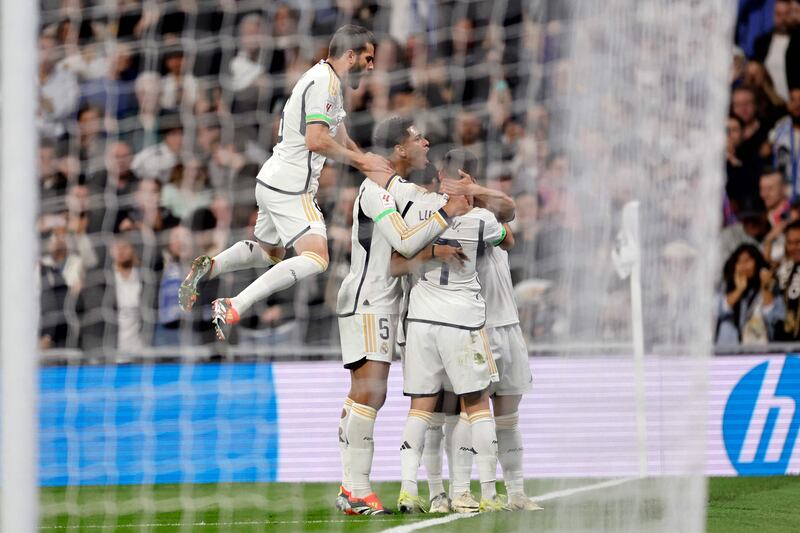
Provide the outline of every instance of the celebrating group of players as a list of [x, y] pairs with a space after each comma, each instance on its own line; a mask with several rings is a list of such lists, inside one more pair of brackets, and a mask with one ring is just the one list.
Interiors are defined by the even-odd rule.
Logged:
[[[211, 319], [219, 339], [224, 340], [241, 315], [257, 301], [328, 269], [326, 226], [315, 198], [320, 171], [326, 158], [350, 164], [365, 174], [354, 205], [350, 270], [339, 291], [337, 307], [343, 361], [352, 378], [338, 427], [344, 478], [335, 505], [346, 514], [383, 514], [388, 512], [370, 486], [376, 414], [385, 401], [389, 366], [397, 349], [403, 364], [404, 392], [412, 400], [400, 447], [402, 484], [397, 506], [400, 512], [470, 512], [541, 508], [524, 494], [518, 407], [522, 396], [531, 386], [531, 375], [514, 299], [506, 250], [513, 245], [513, 237], [504, 223], [514, 218], [514, 202], [503, 193], [479, 186], [474, 179], [477, 159], [465, 150], [448, 151], [437, 176], [415, 184], [405, 178], [427, 166], [428, 143], [409, 118], [391, 117], [377, 123], [373, 136], [374, 153], [362, 153], [346, 132], [342, 82], [357, 88], [362, 74], [372, 69], [375, 39], [367, 29], [351, 25], [340, 28], [331, 40], [328, 57], [311, 68], [297, 82], [282, 112], [277, 146], [258, 174], [255, 194], [259, 210], [254, 241], [240, 241], [214, 257], [198, 256], [180, 289], [179, 300], [185, 310], [196, 302], [198, 283], [227, 272], [249, 268], [269, 269], [235, 297], [214, 299]], [[417, 489], [417, 472], [424, 460], [430, 488], [430, 502], [422, 502]], [[480, 501], [469, 492], [473, 457], [481, 482]], [[497, 462], [501, 464], [508, 497], [502, 499], [495, 490]], [[449, 495], [442, 483], [442, 448], [447, 456], [451, 478]], [[295, 257], [283, 259], [288, 247], [295, 248]]]

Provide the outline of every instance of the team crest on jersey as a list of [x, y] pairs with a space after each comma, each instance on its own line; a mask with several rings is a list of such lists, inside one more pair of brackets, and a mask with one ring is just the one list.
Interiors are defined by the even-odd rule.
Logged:
[[388, 344], [385, 342], [384, 341], [381, 345], [380, 350], [382, 354], [387, 354], [389, 349], [388, 348]]
[[476, 352], [475, 352], [474, 356], [475, 364], [477, 365], [481, 365], [485, 363], [486, 362], [485, 358], [482, 353]]

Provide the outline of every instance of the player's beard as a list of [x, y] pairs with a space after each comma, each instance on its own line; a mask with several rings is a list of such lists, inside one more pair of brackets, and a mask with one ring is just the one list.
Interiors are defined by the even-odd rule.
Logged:
[[348, 83], [352, 90], [356, 90], [358, 89], [364, 70], [360, 69], [358, 70], [351, 70], [348, 74]]

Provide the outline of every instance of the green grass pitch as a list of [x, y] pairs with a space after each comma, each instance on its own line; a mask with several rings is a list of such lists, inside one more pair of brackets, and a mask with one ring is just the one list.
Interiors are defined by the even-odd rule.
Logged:
[[[438, 515], [396, 515], [376, 517], [350, 517], [339, 514], [332, 507], [337, 485], [322, 483], [290, 484], [282, 483], [260, 484], [121, 486], [107, 486], [46, 488], [42, 490], [42, 531], [234, 531], [238, 532], [281, 531], [371, 532], [432, 519]], [[732, 533], [756, 531], [760, 533], [800, 531], [800, 476], [778, 476], [774, 477], [715, 478], [709, 479], [708, 532]], [[437, 526], [429, 531], [464, 531], [467, 527], [474, 531], [547, 531], [556, 529], [555, 514], [546, 510], [554, 504], [543, 503], [545, 512], [493, 513], [466, 518]], [[591, 530], [603, 516], [602, 505], [585, 497], [589, 492], [574, 501], [576, 508], [569, 528]], [[529, 480], [525, 486], [529, 494], [543, 494], [556, 490], [593, 484], [598, 480], [575, 480], [565, 481]], [[392, 507], [399, 489], [399, 483], [376, 483], [376, 490], [386, 505]], [[604, 497], [613, 500], [615, 488], [603, 489]], [[560, 506], [570, 505], [570, 496], [558, 499]], [[425, 492], [425, 484], [421, 482], [421, 492]], [[151, 506], [143, 510], [142, 503]], [[654, 517], [660, 511], [653, 509]]]

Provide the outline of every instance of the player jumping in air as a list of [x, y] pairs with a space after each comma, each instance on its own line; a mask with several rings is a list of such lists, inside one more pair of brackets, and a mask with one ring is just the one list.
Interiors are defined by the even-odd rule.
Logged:
[[[197, 286], [201, 280], [214, 278], [224, 273], [251, 268], [270, 268], [235, 297], [215, 299], [212, 306], [212, 320], [218, 339], [223, 340], [228, 336], [229, 330], [254, 303], [303, 279], [324, 272], [329, 264], [325, 222], [315, 199], [320, 172], [327, 158], [350, 164], [364, 172], [393, 172], [385, 159], [376, 155], [362, 153], [349, 137], [345, 128], [342, 83], [357, 87], [363, 74], [373, 68], [375, 38], [367, 29], [353, 25], [346, 25], [339, 29], [331, 39], [327, 60], [321, 61], [306, 72], [296, 84], [283, 110], [279, 127], [278, 143], [258, 174], [255, 195], [259, 210], [255, 231], [255, 241], [240, 241], [214, 257], [200, 256], [193, 261], [191, 270], [179, 289], [180, 304], [186, 310], [190, 310], [198, 296]], [[282, 261], [288, 247], [294, 247], [297, 256]]]
[[[343, 469], [343, 479], [336, 507], [348, 514], [382, 514], [387, 512], [371, 487], [369, 479], [374, 451], [373, 432], [377, 412], [385, 401], [389, 368], [393, 355], [401, 294], [398, 280], [391, 275], [390, 266], [393, 249], [407, 257], [413, 256], [448, 228], [450, 218], [466, 213], [470, 206], [464, 196], [454, 196], [428, 213], [414, 225], [407, 225], [397, 209], [419, 188], [402, 179], [410, 170], [424, 168], [427, 162], [428, 141], [416, 130], [411, 120], [394, 117], [381, 122], [375, 127], [374, 146], [388, 157], [396, 173], [384, 177], [384, 188], [368, 178], [361, 184], [353, 212], [351, 267], [338, 293], [337, 309], [344, 366], [350, 371], [351, 385], [340, 419], [339, 438]], [[452, 256], [459, 253], [453, 248]]]

